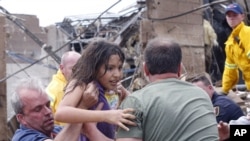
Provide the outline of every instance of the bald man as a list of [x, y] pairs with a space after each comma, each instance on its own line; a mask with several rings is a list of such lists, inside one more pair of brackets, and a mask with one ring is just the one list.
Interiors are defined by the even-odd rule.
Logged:
[[[64, 88], [70, 78], [72, 71], [72, 69], [73, 67], [81, 56], [82, 55], [74, 51], [68, 51], [63, 54], [61, 58], [61, 62], [59, 68], [59, 69], [56, 74], [54, 74], [51, 81], [47, 87], [46, 90], [47, 94], [49, 95], [51, 99], [51, 103], [50, 104], [53, 114], [55, 113], [58, 106], [63, 97], [64, 93]], [[54, 121], [56, 125], [62, 125], [64, 124], [56, 121]]]

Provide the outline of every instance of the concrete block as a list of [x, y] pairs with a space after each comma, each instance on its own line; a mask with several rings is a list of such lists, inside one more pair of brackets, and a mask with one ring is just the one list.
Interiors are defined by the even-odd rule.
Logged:
[[189, 24], [198, 25], [202, 25], [203, 24], [203, 20], [202, 13], [198, 14], [194, 13], [189, 13], [191, 14], [186, 15], [187, 19], [187, 23]]

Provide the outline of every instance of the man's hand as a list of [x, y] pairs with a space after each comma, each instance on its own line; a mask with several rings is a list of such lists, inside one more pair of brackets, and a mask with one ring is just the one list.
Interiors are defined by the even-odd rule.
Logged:
[[80, 103], [80, 107], [84, 109], [87, 109], [95, 105], [98, 101], [99, 92], [98, 87], [94, 84], [96, 83], [92, 82], [88, 84], [82, 95], [82, 99]]
[[230, 135], [230, 130], [229, 126], [226, 122], [220, 121], [217, 126], [218, 128], [219, 136], [219, 140], [222, 141], [228, 139]]

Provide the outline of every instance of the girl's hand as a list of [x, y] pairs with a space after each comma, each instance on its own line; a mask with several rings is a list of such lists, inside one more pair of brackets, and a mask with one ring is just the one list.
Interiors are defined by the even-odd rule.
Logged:
[[116, 92], [118, 93], [119, 97], [119, 104], [117, 105], [121, 105], [120, 104], [130, 93], [126, 88], [125, 89], [121, 83], [119, 83], [117, 84], [117, 88]]
[[136, 118], [134, 114], [133, 116], [134, 109], [130, 108], [126, 108], [128, 109], [120, 110], [108, 110], [108, 115], [103, 118], [105, 118], [105, 122], [109, 122], [108, 123], [117, 125], [127, 131], [129, 131], [129, 128], [124, 124], [134, 126], [138, 125], [134, 122], [132, 121]]

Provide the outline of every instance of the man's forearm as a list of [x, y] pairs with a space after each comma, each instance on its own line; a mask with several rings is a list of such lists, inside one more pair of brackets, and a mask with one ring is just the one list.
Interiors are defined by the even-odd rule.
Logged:
[[66, 124], [60, 132], [56, 137], [54, 140], [55, 141], [78, 141], [78, 139], [79, 139], [82, 126], [82, 124], [80, 123], [76, 123], [78, 124]]

